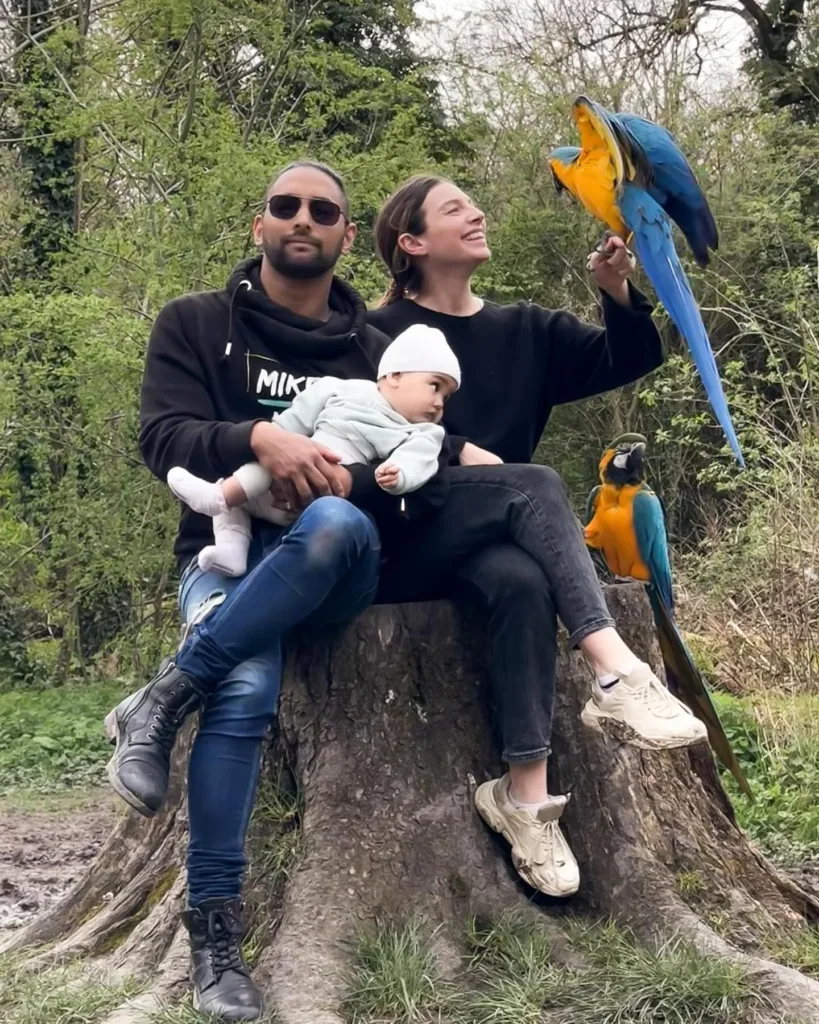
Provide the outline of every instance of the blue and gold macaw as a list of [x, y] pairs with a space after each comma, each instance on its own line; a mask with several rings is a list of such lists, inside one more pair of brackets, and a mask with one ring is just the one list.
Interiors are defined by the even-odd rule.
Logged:
[[581, 147], [561, 147], [550, 153], [549, 164], [557, 186], [570, 192], [582, 205], [634, 248], [663, 306], [687, 343], [714, 412], [739, 463], [744, 464], [713, 353], [696, 301], [674, 246], [669, 217], [679, 225], [700, 265], [708, 265], [709, 250], [718, 248], [718, 233], [711, 211], [687, 161], [667, 130], [641, 117], [626, 113], [610, 113], [586, 97], [577, 97], [571, 111], [580, 136]]
[[633, 578], [645, 582], [654, 616], [667, 677], [680, 696], [707, 728], [710, 742], [723, 764], [732, 772], [742, 791], [752, 798], [751, 791], [710, 698], [707, 686], [675, 622], [672, 582], [665, 520], [661, 501], [645, 482], [646, 439], [639, 434], [626, 434], [614, 441], [603, 453], [599, 465], [601, 483], [590, 492], [587, 507], [585, 537], [588, 547], [601, 553], [609, 570], [616, 576]]

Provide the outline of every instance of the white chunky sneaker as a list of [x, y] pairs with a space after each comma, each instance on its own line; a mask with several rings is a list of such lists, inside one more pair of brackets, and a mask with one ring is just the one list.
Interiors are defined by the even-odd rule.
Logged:
[[535, 814], [527, 809], [516, 806], [509, 797], [509, 774], [480, 785], [475, 794], [476, 807], [483, 820], [494, 830], [502, 834], [511, 845], [513, 862], [519, 874], [530, 886], [548, 895], [564, 897], [574, 894], [579, 889], [579, 869], [573, 854], [559, 827], [558, 820], [569, 798], [565, 796], [554, 796]]
[[644, 749], [664, 749], [688, 746], [707, 740], [706, 726], [694, 716], [688, 707], [671, 694], [645, 663], [639, 661], [628, 675], [620, 677], [619, 682], [610, 689], [603, 690], [596, 679], [593, 685], [593, 695], [580, 715], [584, 725], [603, 733], [605, 720], [621, 723], [628, 728], [622, 740]]

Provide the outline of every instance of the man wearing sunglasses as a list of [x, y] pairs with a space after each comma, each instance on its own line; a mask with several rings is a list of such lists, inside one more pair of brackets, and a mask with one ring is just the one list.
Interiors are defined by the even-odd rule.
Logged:
[[400, 501], [376, 485], [373, 466], [343, 466], [328, 448], [271, 424], [271, 417], [319, 377], [373, 379], [387, 337], [365, 323], [365, 304], [351, 287], [332, 274], [338, 259], [350, 250], [356, 234], [340, 177], [322, 165], [301, 162], [285, 169], [273, 181], [252, 227], [260, 255], [237, 266], [225, 290], [188, 295], [170, 302], [157, 316], [148, 349], [142, 392], [140, 445], [146, 464], [162, 481], [174, 464], [215, 482], [251, 460], [262, 464], [277, 482], [276, 503], [300, 513], [289, 529], [254, 520], [247, 575], [234, 579], [200, 569], [196, 554], [213, 539], [213, 520], [183, 507], [175, 551], [181, 575], [180, 606], [187, 625], [187, 639], [150, 682], [107, 715], [106, 728], [117, 749], [108, 767], [114, 790], [147, 817], [159, 811], [166, 792], [171, 749], [186, 714], [199, 707], [202, 717], [189, 765], [188, 908], [182, 918], [190, 933], [195, 1006], [229, 1021], [257, 1019], [263, 1004], [241, 954], [240, 890], [244, 866], [244, 839], [254, 799], [263, 739], [275, 713], [281, 678], [281, 636], [301, 622], [331, 623], [348, 620], [372, 602], [378, 581], [380, 541], [372, 516], [383, 530], [391, 517], [421, 516], [440, 503], [444, 485], [439, 477]]

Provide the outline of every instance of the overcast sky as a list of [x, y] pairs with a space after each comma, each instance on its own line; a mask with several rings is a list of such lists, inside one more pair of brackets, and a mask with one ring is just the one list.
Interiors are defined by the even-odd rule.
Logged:
[[[701, 80], [716, 87], [727, 84], [737, 71], [742, 60], [742, 49], [748, 37], [748, 29], [741, 17], [726, 13], [714, 12], [705, 19], [711, 37], [707, 46], [700, 48], [704, 59]], [[423, 0], [416, 9], [420, 17], [434, 20], [456, 17], [480, 9], [481, 0]]]

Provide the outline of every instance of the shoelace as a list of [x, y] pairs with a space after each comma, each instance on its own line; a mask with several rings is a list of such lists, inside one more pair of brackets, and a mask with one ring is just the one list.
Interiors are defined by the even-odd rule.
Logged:
[[157, 740], [168, 752], [172, 748], [179, 728], [179, 723], [174, 715], [167, 711], [163, 704], [159, 704], [148, 730], [148, 738]]
[[238, 942], [243, 930], [241, 924], [227, 912], [213, 909], [208, 915], [208, 945], [210, 952], [211, 966], [217, 981], [225, 973], [230, 970], [236, 970], [246, 974], [246, 968]]
[[550, 820], [542, 823], [539, 834], [538, 841], [538, 846], [542, 845], [545, 853], [548, 858], [554, 860], [558, 866], [562, 866], [566, 862], [562, 859], [556, 860], [556, 850], [559, 844], [560, 833], [558, 820]]
[[636, 692], [639, 699], [644, 700], [650, 710], [661, 716], [668, 717], [673, 717], [679, 710], [678, 706], [669, 692], [659, 681], [652, 677]]
[[[557, 819], [543, 822], [539, 822], [537, 826], [538, 830], [537, 841], [534, 847], [535, 853], [534, 862], [540, 864], [552, 859], [558, 867], [564, 866], [566, 860], [556, 858], [555, 852], [559, 844], [560, 833]], [[528, 858], [523, 858], [523, 863], [527, 868], [532, 866]]]

